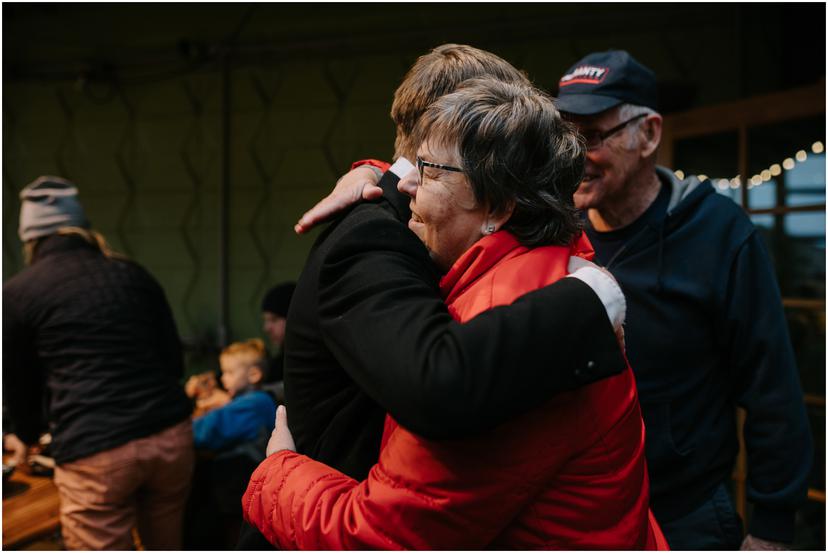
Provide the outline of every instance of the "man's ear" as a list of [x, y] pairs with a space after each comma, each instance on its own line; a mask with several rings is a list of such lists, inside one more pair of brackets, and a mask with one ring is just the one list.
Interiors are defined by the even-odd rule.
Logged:
[[264, 375], [262, 369], [255, 365], [248, 368], [248, 382], [253, 385], [259, 384], [263, 379]]
[[642, 148], [642, 158], [647, 158], [655, 153], [660, 143], [661, 139], [663, 119], [661, 115], [656, 113], [647, 116], [642, 124], [640, 128], [643, 139], [641, 144]]

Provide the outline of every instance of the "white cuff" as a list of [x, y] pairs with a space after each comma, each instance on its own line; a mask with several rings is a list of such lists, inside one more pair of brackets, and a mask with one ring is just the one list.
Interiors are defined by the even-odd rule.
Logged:
[[416, 167], [408, 160], [404, 157], [399, 157], [393, 165], [388, 169], [393, 173], [401, 179], [405, 177], [412, 170]]
[[577, 256], [572, 256], [568, 265], [569, 277], [577, 278], [592, 288], [603, 304], [613, 328], [616, 332], [620, 330], [625, 320], [626, 310], [626, 300], [615, 278], [605, 269], [599, 267], [593, 263]]

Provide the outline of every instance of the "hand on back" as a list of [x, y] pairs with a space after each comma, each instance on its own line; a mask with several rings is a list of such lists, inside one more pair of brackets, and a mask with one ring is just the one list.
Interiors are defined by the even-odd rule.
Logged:
[[303, 215], [294, 227], [296, 234], [304, 234], [318, 224], [326, 221], [343, 210], [361, 201], [377, 199], [382, 196], [382, 189], [376, 185], [380, 178], [372, 167], [362, 165], [350, 171], [340, 178], [332, 192]]

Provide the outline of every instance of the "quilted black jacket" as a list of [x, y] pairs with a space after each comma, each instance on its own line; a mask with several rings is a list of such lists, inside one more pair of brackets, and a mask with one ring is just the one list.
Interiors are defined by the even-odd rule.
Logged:
[[182, 350], [173, 317], [163, 291], [150, 274], [134, 262], [108, 259], [80, 237], [53, 235], [40, 244], [32, 264], [3, 284], [3, 369], [4, 401], [17, 435], [28, 444], [34, 442], [43, 426], [43, 398], [46, 393], [49, 428], [53, 436], [52, 453], [58, 463], [72, 461], [156, 433], [187, 418], [192, 410], [180, 384], [183, 371]]

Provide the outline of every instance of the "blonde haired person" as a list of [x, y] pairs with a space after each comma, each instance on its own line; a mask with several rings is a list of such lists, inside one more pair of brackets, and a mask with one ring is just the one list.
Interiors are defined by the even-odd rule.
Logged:
[[67, 549], [96, 550], [134, 548], [131, 530], [135, 526], [146, 549], [179, 549], [182, 517], [192, 475], [193, 453], [190, 405], [179, 383], [183, 370], [181, 347], [173, 316], [162, 289], [146, 270], [112, 251], [102, 236], [91, 229], [73, 183], [59, 177], [43, 176], [22, 189], [19, 232], [28, 266], [3, 285], [3, 369], [4, 403], [16, 433], [25, 444], [35, 444], [46, 423], [42, 413], [43, 398], [48, 396], [48, 425], [53, 438], [51, 450], [56, 462], [55, 483], [59, 491], [62, 534]]
[[254, 442], [261, 434], [271, 432], [274, 424], [276, 404], [271, 396], [260, 388], [267, 374], [266, 351], [263, 341], [259, 339], [253, 339], [243, 342], [236, 342], [226, 347], [220, 354], [221, 376], [221, 383], [232, 399], [229, 403], [194, 420], [193, 425], [195, 448], [213, 450], [223, 450], [245, 442]]

